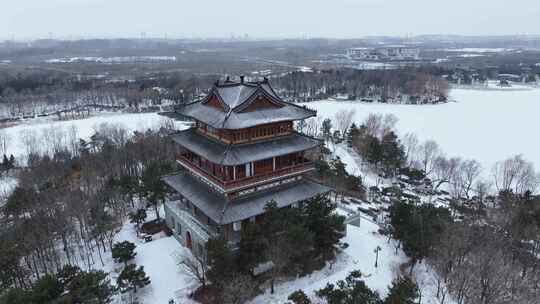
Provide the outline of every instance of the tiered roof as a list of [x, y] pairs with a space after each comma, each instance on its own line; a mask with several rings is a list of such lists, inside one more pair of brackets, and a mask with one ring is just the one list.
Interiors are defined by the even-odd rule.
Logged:
[[172, 138], [176, 143], [214, 163], [228, 166], [239, 165], [255, 161], [307, 150], [322, 145], [322, 141], [314, 138], [299, 134], [295, 132], [275, 138], [258, 140], [241, 144], [226, 144], [220, 141], [199, 134], [195, 128], [191, 128], [172, 135]]
[[[178, 106], [174, 111], [180, 116], [189, 117], [202, 122], [215, 128], [222, 129], [239, 129], [251, 127], [258, 125], [286, 121], [300, 120], [315, 116], [316, 112], [307, 108], [283, 101], [275, 92], [266, 79], [261, 82], [235, 82], [227, 81], [223, 83], [216, 83], [209, 94], [202, 100], [188, 104]], [[255, 111], [244, 111], [250, 104], [260, 97], [264, 97], [265, 99], [275, 103], [276, 107], [268, 108]], [[215, 97], [221, 104], [223, 109], [218, 108], [208, 105], [208, 102]]]
[[[194, 119], [217, 129], [242, 129], [267, 124], [305, 119], [316, 115], [315, 111], [283, 101], [275, 92], [266, 79], [261, 82], [244, 82], [242, 77], [240, 82], [227, 81], [215, 84], [210, 93], [200, 101], [180, 106], [175, 110], [176, 114]], [[276, 201], [279, 207], [284, 207], [330, 191], [332, 189], [299, 176], [273, 181], [269, 187], [261, 186], [252, 192], [236, 196], [229, 196], [214, 190], [197, 177], [184, 170], [178, 174], [164, 177], [165, 182], [201, 210], [217, 224], [222, 225], [240, 221], [263, 213], [267, 203], [272, 200]], [[308, 150], [321, 145], [323, 141], [294, 132], [265, 139], [256, 139], [243, 143], [229, 144], [202, 134], [195, 127], [172, 135], [174, 141], [188, 150], [216, 164], [232, 166]]]
[[211, 190], [204, 184], [185, 171], [179, 174], [167, 176], [163, 178], [166, 183], [199, 208], [217, 224], [222, 225], [244, 220], [263, 213], [266, 204], [272, 200], [276, 202], [279, 208], [289, 206], [300, 201], [306, 200], [319, 194], [324, 194], [330, 192], [331, 188], [325, 186], [305, 179], [295, 183], [288, 184], [231, 201], [216, 192]]

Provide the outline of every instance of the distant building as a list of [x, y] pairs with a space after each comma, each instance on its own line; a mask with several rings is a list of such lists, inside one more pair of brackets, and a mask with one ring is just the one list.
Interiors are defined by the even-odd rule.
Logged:
[[172, 140], [177, 144], [176, 159], [182, 168], [181, 173], [164, 177], [164, 181], [176, 191], [176, 198], [165, 204], [166, 221], [177, 239], [196, 254], [204, 254], [205, 244], [209, 238], [220, 236], [226, 239], [234, 249], [240, 240], [242, 227], [248, 222], [261, 223], [264, 216], [266, 203], [274, 199], [280, 208], [294, 206], [317, 195], [330, 193], [331, 189], [308, 179], [305, 174], [314, 170], [314, 164], [305, 152], [320, 148], [323, 142], [294, 131], [292, 122], [315, 116], [317, 112], [283, 101], [274, 91], [267, 80], [260, 82], [244, 82], [243, 77], [240, 82], [227, 81], [215, 84], [210, 93], [201, 101], [185, 105], [176, 109], [175, 114], [181, 117], [189, 117], [195, 121], [195, 127], [172, 135]]
[[384, 46], [386, 47], [370, 48], [351, 48], [347, 49], [347, 57], [352, 60], [363, 60], [386, 61], [392, 61], [415, 60], [420, 60], [420, 49], [418, 48], [403, 46]]

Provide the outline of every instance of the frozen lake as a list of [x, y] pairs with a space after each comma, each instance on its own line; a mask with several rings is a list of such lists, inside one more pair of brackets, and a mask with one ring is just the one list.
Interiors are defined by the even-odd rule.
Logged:
[[[344, 109], [356, 109], [355, 122], [360, 123], [371, 113], [393, 114], [399, 118], [397, 129], [400, 134], [411, 132], [416, 134], [420, 140], [434, 139], [448, 155], [477, 159], [489, 170], [495, 162], [516, 154], [523, 154], [525, 158], [534, 162], [540, 170], [540, 143], [535, 135], [539, 125], [537, 120], [540, 113], [540, 88], [530, 89], [518, 88], [520, 89], [489, 90], [455, 89], [451, 91], [451, 99], [457, 101], [445, 104], [433, 105], [401, 105], [375, 104], [341, 101], [321, 101], [305, 103], [308, 107], [318, 109], [318, 116], [334, 118], [335, 113]], [[102, 123], [120, 124], [131, 130], [143, 131], [147, 129], [158, 127], [167, 119], [154, 113], [145, 113], [141, 114], [108, 114], [72, 121], [33, 120], [29, 123], [2, 129], [0, 131], [8, 135], [7, 154], [19, 155], [25, 152], [21, 137], [23, 130], [32, 130], [39, 136], [53, 129], [68, 129], [72, 126], [76, 126], [78, 138], [87, 138], [94, 133], [95, 127]]]
[[43, 137], [51, 133], [60, 130], [67, 132], [74, 127], [78, 138], [88, 139], [100, 125], [105, 123], [115, 125], [122, 126], [130, 131], [145, 131], [149, 129], [156, 129], [163, 125], [168, 118], [159, 115], [155, 113], [137, 113], [133, 114], [123, 113], [108, 113], [83, 119], [66, 121], [58, 121], [45, 118], [29, 120], [18, 125], [0, 129], [1, 137], [7, 136], [6, 155], [12, 154], [16, 156], [25, 154], [25, 147], [23, 139], [23, 133], [28, 132], [33, 132], [39, 141], [38, 145], [45, 146]]
[[356, 110], [355, 122], [362, 122], [370, 113], [393, 114], [400, 119], [397, 125], [398, 132], [402, 135], [409, 132], [415, 133], [421, 141], [432, 139], [436, 141], [447, 155], [475, 159], [481, 162], [486, 170], [490, 170], [494, 163], [516, 154], [523, 154], [526, 159], [534, 162], [536, 168], [540, 169], [540, 143], [537, 136], [537, 131], [540, 125], [538, 121], [540, 114], [540, 87], [535, 89], [505, 90], [487, 90], [455, 89], [450, 92], [451, 99], [457, 101], [445, 104], [435, 105], [402, 105], [372, 104], [353, 102], [331, 101], [323, 101], [304, 103], [309, 107], [318, 110], [318, 116], [333, 118], [338, 111], [352, 109]]

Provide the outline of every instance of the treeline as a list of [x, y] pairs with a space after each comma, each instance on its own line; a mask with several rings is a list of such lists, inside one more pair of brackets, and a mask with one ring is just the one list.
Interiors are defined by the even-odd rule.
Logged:
[[316, 291], [316, 298], [312, 299], [305, 294], [302, 290], [298, 290], [289, 295], [288, 300], [285, 304], [320, 304], [324, 303], [331, 304], [354, 304], [358, 303], [377, 304], [407, 304], [420, 303], [421, 297], [420, 290], [413, 280], [406, 276], [396, 278], [388, 289], [388, 294], [383, 300], [377, 292], [370, 289], [363, 280], [364, 276], [360, 271], [352, 271], [346, 278], [335, 283], [329, 283], [323, 288]]
[[417, 262], [427, 261], [438, 274], [434, 279], [436, 290], [436, 297], [442, 304], [451, 297], [459, 304], [535, 303], [540, 295], [540, 260], [538, 256], [540, 249], [540, 199], [536, 197], [520, 197], [507, 192], [499, 195], [501, 207], [490, 211], [490, 215], [478, 220], [453, 221], [447, 208], [436, 208], [432, 205], [418, 205], [403, 198], [392, 206], [390, 213], [391, 235], [401, 241], [405, 252], [411, 258], [410, 267], [411, 274]]
[[[116, 77], [109, 75], [75, 75], [70, 73], [45, 70], [32, 72], [5, 73], [0, 76], [0, 112], [4, 118], [28, 118], [39, 115], [68, 114], [81, 116], [88, 115], [91, 110], [108, 110], [129, 109], [133, 111], [160, 110], [155, 106], [175, 104], [194, 101], [204, 96], [215, 81], [225, 75], [205, 74], [196, 75], [179, 72], [167, 72], [153, 73], [127, 80], [122, 77]], [[314, 73], [302, 72], [287, 73], [273, 77], [272, 83], [281, 96], [295, 102], [330, 98], [341, 94], [352, 100], [367, 98], [371, 101], [394, 103], [430, 103], [447, 101], [448, 83], [440, 77], [441, 71], [427, 68], [421, 69], [411, 68], [389, 71], [342, 69], [318, 71]]]
[[357, 100], [366, 99], [374, 101], [393, 103], [430, 103], [443, 102], [447, 100], [449, 87], [447, 81], [441, 77], [443, 71], [433, 68], [407, 68], [394, 70], [367, 70], [345, 69], [324, 70], [315, 72], [292, 72], [283, 76], [273, 78], [272, 83], [282, 97], [295, 101], [308, 101], [325, 99], [339, 95], [346, 95], [349, 100]]
[[173, 168], [174, 150], [170, 141], [162, 134], [150, 131], [129, 136], [119, 128], [101, 128], [99, 140], [91, 145], [82, 140], [69, 148], [59, 149], [50, 155], [31, 154], [25, 162], [27, 166], [19, 170], [17, 186], [0, 210], [0, 244], [0, 286], [3, 290], [13, 287], [28, 289], [37, 281], [48, 275], [55, 275], [67, 264], [90, 270], [104, 265], [104, 255], [111, 251], [114, 238], [132, 210], [153, 206], [155, 211], [167, 194], [167, 190], [159, 179]]
[[214, 75], [198, 76], [181, 73], [158, 73], [129, 80], [115, 79], [105, 75], [100, 77], [45, 71], [34, 71], [27, 73], [20, 73], [14, 74], [6, 73], [0, 76], [0, 114], [5, 118], [11, 118], [30, 117], [44, 115], [63, 114], [84, 115], [93, 110], [109, 110], [128, 109], [132, 111], [157, 111], [159, 105], [168, 105], [196, 100], [219, 77]]

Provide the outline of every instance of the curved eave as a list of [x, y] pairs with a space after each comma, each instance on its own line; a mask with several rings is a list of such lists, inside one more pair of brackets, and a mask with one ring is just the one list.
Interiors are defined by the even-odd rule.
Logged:
[[255, 141], [253, 142], [235, 145], [227, 145], [200, 134], [193, 128], [179, 132], [170, 136], [174, 141], [188, 150], [209, 160], [214, 163], [229, 166], [239, 165], [251, 162], [289, 154], [313, 149], [322, 145], [322, 141], [301, 134], [295, 133], [271, 139]]
[[323, 195], [333, 191], [329, 187], [304, 179], [298, 182], [271, 189], [243, 198], [229, 202], [225, 197], [220, 195], [213, 191], [204, 184], [185, 172], [174, 175], [164, 176], [162, 180], [200, 209], [215, 222], [221, 225], [227, 224], [243, 220], [265, 213], [266, 204], [270, 201], [276, 201], [278, 208], [289, 206], [297, 202], [307, 200], [317, 195]]
[[176, 113], [184, 117], [188, 117], [202, 122], [215, 128], [235, 130], [236, 129], [242, 129], [270, 123], [301, 120], [316, 116], [316, 111], [288, 103], [283, 107], [274, 109], [267, 109], [258, 111], [239, 113], [233, 111], [225, 112], [215, 108], [198, 103], [192, 103], [177, 108]]

